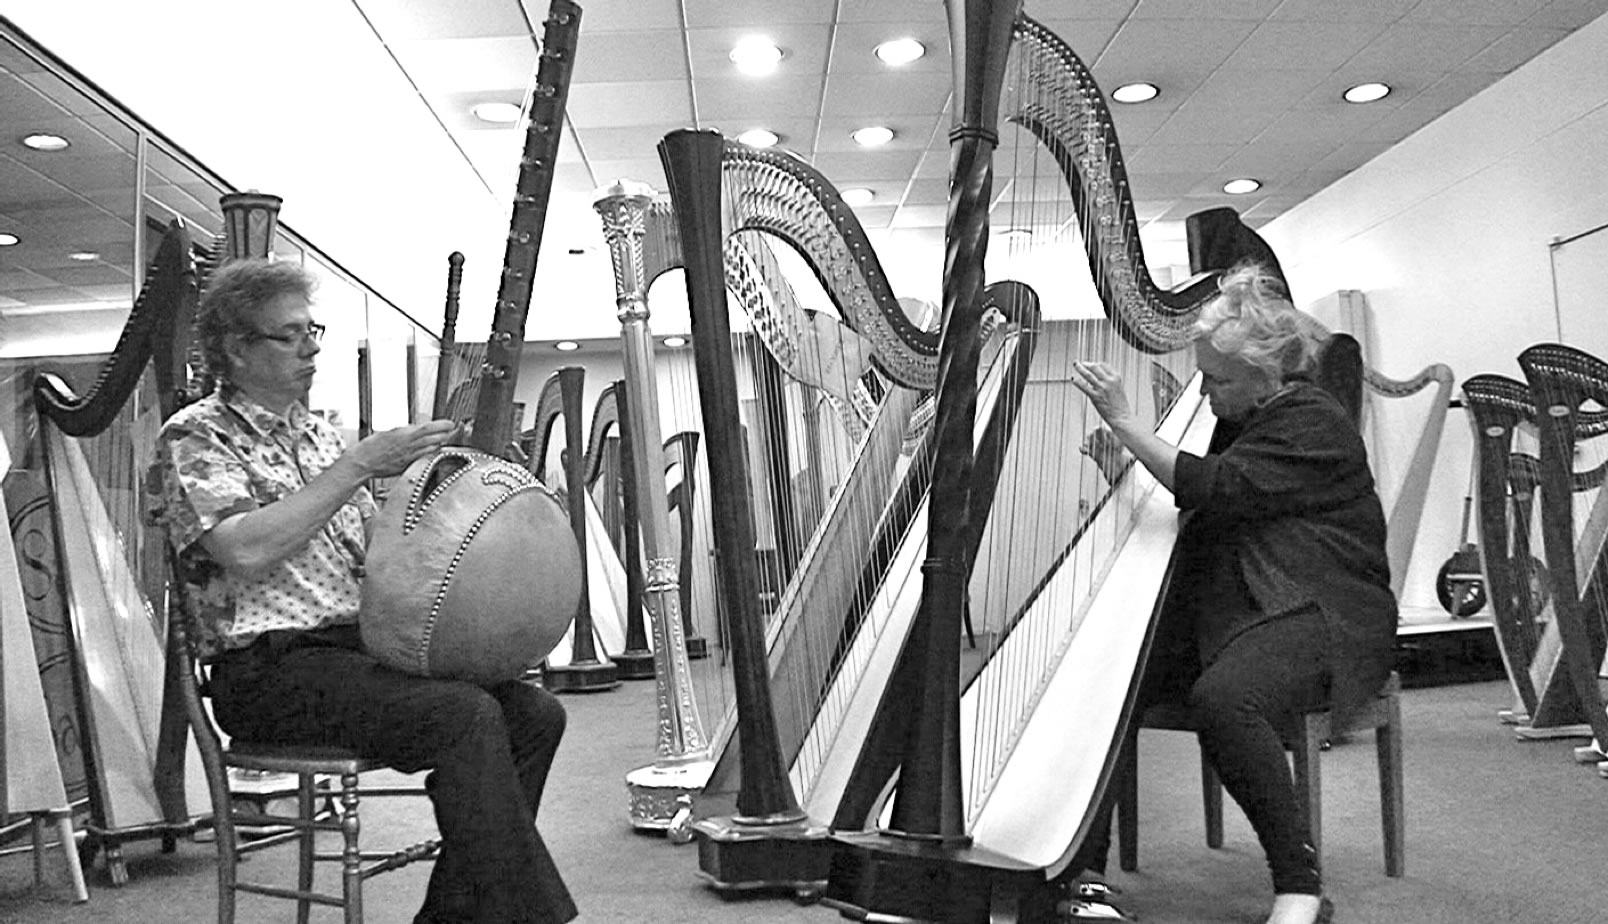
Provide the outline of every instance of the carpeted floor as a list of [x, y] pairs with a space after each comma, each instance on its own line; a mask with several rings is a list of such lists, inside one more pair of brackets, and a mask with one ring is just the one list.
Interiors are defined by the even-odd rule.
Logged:
[[[1608, 781], [1571, 757], [1578, 740], [1520, 742], [1495, 716], [1512, 701], [1505, 682], [1409, 689], [1403, 696], [1406, 731], [1407, 876], [1390, 880], [1383, 873], [1374, 751], [1366, 736], [1323, 757], [1325, 878], [1341, 924], [1583, 924], [1600, 920], [1608, 900], [1602, 853], [1608, 841]], [[726, 901], [700, 883], [695, 847], [633, 832], [627, 822], [624, 773], [652, 762], [655, 723], [653, 683], [634, 682], [610, 693], [568, 696], [569, 732], [555, 768], [539, 823], [582, 909], [582, 921], [657, 924], [744, 922], [825, 922], [839, 919], [835, 911], [778, 897]], [[1213, 851], [1204, 846], [1195, 743], [1184, 733], [1147, 732], [1141, 738], [1140, 871], [1113, 877], [1145, 924], [1258, 924], [1270, 893], [1259, 849], [1242, 815], [1229, 808], [1225, 849]], [[206, 924], [215, 916], [215, 868], [211, 844], [184, 842], [173, 854], [162, 855], [154, 842], [128, 846], [130, 883], [114, 889], [99, 866], [90, 871], [90, 902], [71, 904], [57, 854], [49, 857], [47, 888], [33, 887], [31, 858], [23, 852], [0, 857], [0, 921], [4, 924]], [[427, 868], [415, 867], [374, 880], [365, 894], [369, 924], [407, 924], [422, 895]], [[427, 830], [428, 819], [374, 806], [365, 813], [365, 836], [381, 838], [387, 829]], [[281, 901], [242, 897], [240, 924], [293, 921], [293, 909]], [[287, 861], [264, 855], [249, 862], [256, 876]], [[338, 922], [336, 911], [315, 908], [313, 921]]]

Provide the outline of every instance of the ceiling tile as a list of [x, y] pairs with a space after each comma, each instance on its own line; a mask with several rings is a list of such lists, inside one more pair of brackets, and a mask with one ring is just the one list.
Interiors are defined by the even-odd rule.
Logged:
[[[1198, 0], [1139, 0], [1132, 13], [1133, 19], [1169, 19], [1200, 20], [1201, 10]], [[1280, 5], [1281, 0], [1213, 0], [1211, 8], [1213, 19], [1261, 21]]]
[[1225, 61], [1223, 67], [1233, 69], [1266, 69], [1283, 67], [1298, 61], [1303, 69], [1332, 71], [1349, 61], [1372, 40], [1388, 29], [1385, 24], [1376, 22], [1268, 22], [1260, 25]]
[[942, 113], [951, 93], [951, 81], [947, 75], [907, 73], [875, 73], [828, 77], [823, 104], [824, 110], [840, 117], [869, 117], [874, 121], [886, 121], [890, 116], [931, 115]]
[[816, 23], [779, 23], [764, 34], [783, 51], [784, 56], [772, 76], [751, 76], [742, 74], [729, 57], [737, 41], [750, 35], [748, 31], [735, 28], [692, 29], [687, 32], [686, 46], [694, 79], [739, 79], [757, 87], [779, 79], [816, 76], [826, 72], [832, 29], [828, 25]]
[[1424, 0], [1402, 17], [1402, 23], [1429, 22], [1449, 24], [1515, 26], [1547, 6], [1547, 0]]
[[1382, 74], [1405, 63], [1418, 70], [1449, 70], [1460, 65], [1496, 41], [1504, 32], [1499, 26], [1435, 26], [1420, 24], [1398, 24], [1379, 36], [1347, 64], [1360, 69], [1373, 69]]
[[697, 117], [700, 127], [724, 127], [728, 124], [748, 126], [756, 115], [818, 119], [824, 78], [818, 74], [778, 76], [759, 83], [743, 78], [704, 78], [696, 82]]
[[1341, 3], [1334, 0], [1285, 0], [1272, 13], [1269, 18], [1275, 21], [1393, 23], [1419, 4], [1420, 0], [1345, 0]]
[[1201, 77], [1215, 69], [1256, 30], [1257, 22], [1241, 20], [1226, 21], [1208, 20], [1184, 23], [1174, 20], [1130, 21], [1123, 25], [1105, 50], [1095, 61], [1089, 62], [1098, 73], [1142, 73], [1155, 68], [1158, 62], [1165, 61], [1169, 68], [1186, 72], [1198, 71]]
[[686, 83], [677, 81], [655, 82], [595, 83], [575, 85], [570, 88], [566, 113], [572, 123], [579, 129], [599, 127], [618, 127], [672, 121], [692, 122], [692, 111]]
[[1129, 169], [1135, 173], [1162, 172], [1198, 172], [1215, 173], [1227, 159], [1241, 148], [1236, 144], [1150, 144], [1142, 147], [1127, 160]]
[[921, 156], [919, 152], [882, 149], [874, 152], [821, 152], [813, 159], [812, 165], [836, 187], [859, 185], [873, 181], [901, 180], [910, 176]]
[[419, 90], [433, 92], [493, 88], [524, 88], [530, 85], [536, 68], [537, 50], [532, 38], [512, 37], [417, 40], [390, 43], [391, 49]]
[[627, 75], [632, 81], [689, 80], [689, 69], [683, 49], [683, 39], [680, 30], [669, 30], [608, 32], [585, 36], [577, 44], [575, 65], [572, 72], [572, 83], [609, 82]]
[[838, 0], [683, 0], [687, 27], [694, 30], [710, 26], [767, 27], [783, 24], [800, 23], [832, 23]]
[[[680, 0], [588, 0], [583, 4], [581, 27], [583, 37], [577, 50], [586, 48], [586, 39], [595, 34], [612, 31], [633, 31], [663, 29], [680, 30], [682, 24]], [[545, 17], [548, 6], [545, 0], [523, 0], [534, 23]]]
[[1528, 26], [1513, 30], [1500, 38], [1464, 63], [1463, 68], [1473, 70], [1487, 70], [1505, 73], [1512, 71], [1551, 46], [1568, 34], [1568, 30], [1552, 27], [1541, 28]]
[[[531, 31], [525, 15], [518, 3], [510, 0], [453, 0], [451, 4], [421, 3], [416, 0], [351, 0], [378, 33], [392, 41], [526, 35]], [[539, 26], [540, 18], [533, 21]]]

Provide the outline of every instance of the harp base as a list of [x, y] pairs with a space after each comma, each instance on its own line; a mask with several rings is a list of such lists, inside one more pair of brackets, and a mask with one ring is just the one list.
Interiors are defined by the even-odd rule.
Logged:
[[542, 672], [542, 686], [553, 693], [583, 692], [601, 692], [614, 689], [622, 685], [615, 664], [596, 661], [573, 663], [559, 667], [545, 666]]
[[1046, 892], [1044, 870], [976, 845], [906, 839], [880, 832], [838, 833], [824, 902], [854, 920], [882, 922], [935, 922], [939, 924], [988, 924], [996, 900], [1006, 904], [1014, 900], [1024, 911]]
[[621, 680], [655, 679], [656, 675], [654, 656], [650, 650], [626, 650], [612, 658]]
[[701, 819], [692, 824], [699, 848], [699, 875], [720, 893], [756, 892], [760, 891], [791, 892], [797, 901], [811, 902], [819, 898], [825, 890], [832, 857], [833, 845], [827, 828], [810, 822], [807, 818], [776, 824], [757, 823], [751, 820], [726, 816]]
[[705, 756], [689, 756], [684, 758], [663, 757], [654, 764], [635, 769], [626, 775], [631, 825], [637, 830], [662, 832], [675, 843], [687, 843], [692, 839], [691, 818], [693, 801], [702, 793], [714, 770], [715, 764]]

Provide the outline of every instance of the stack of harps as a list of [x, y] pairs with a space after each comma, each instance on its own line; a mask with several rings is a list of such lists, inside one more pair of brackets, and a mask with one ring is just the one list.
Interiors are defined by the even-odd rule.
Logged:
[[1576, 751], [1579, 759], [1596, 761], [1600, 772], [1608, 777], [1608, 762], [1603, 749], [1608, 746], [1608, 662], [1608, 492], [1603, 491], [1608, 470], [1608, 428], [1602, 427], [1602, 411], [1608, 407], [1608, 363], [1577, 348], [1561, 344], [1538, 344], [1523, 351], [1518, 358], [1532, 396], [1539, 443], [1542, 531], [1553, 616], [1562, 646], [1561, 658], [1594, 742]]
[[[166, 849], [194, 826], [188, 806], [205, 802], [205, 791], [188, 737], [176, 678], [169, 675], [165, 547], [159, 533], [147, 528], [142, 518], [151, 453], [160, 424], [183, 401], [189, 386], [187, 361], [198, 278], [188, 234], [177, 223], [164, 234], [118, 343], [82, 397], [59, 375], [42, 371], [33, 384], [40, 431], [34, 449], [46, 475], [48, 522], [37, 523], [52, 538], [38, 550], [53, 585], [50, 594], [31, 600], [30, 616], [64, 625], [71, 705], [54, 716], [64, 765], [80, 765], [88, 811], [88, 855], [103, 848], [113, 884], [127, 881], [120, 845], [129, 840], [160, 836]], [[60, 617], [32, 611], [34, 607], [61, 607]], [[240, 211], [231, 209], [226, 220], [239, 219]]]
[[[1540, 521], [1536, 503], [1541, 477], [1535, 406], [1528, 385], [1499, 374], [1480, 374], [1469, 378], [1460, 386], [1474, 436], [1478, 534], [1485, 584], [1496, 636], [1514, 695], [1514, 707], [1503, 716], [1518, 725], [1518, 735], [1527, 738], [1588, 735], [1582, 706], [1563, 661], [1563, 643], [1536, 534]], [[1586, 412], [1577, 420], [1588, 440], [1608, 432], [1608, 416]], [[1574, 475], [1570, 488], [1576, 492], [1595, 491], [1603, 475], [1601, 470]]]

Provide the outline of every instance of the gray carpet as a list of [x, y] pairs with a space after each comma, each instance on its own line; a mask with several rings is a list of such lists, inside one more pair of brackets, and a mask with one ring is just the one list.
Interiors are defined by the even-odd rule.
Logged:
[[[1326, 878], [1340, 924], [1579, 924], [1600, 920], [1608, 904], [1608, 880], [1601, 855], [1608, 826], [1608, 781], [1571, 758], [1576, 741], [1520, 742], [1495, 716], [1512, 701], [1505, 683], [1410, 689], [1403, 695], [1406, 732], [1407, 877], [1397, 880], [1383, 876], [1374, 752], [1368, 737], [1324, 756]], [[539, 822], [588, 922], [825, 922], [839, 919], [833, 910], [776, 897], [726, 902], [704, 886], [697, 875], [696, 848], [633, 832], [626, 821], [625, 772], [652, 762], [655, 720], [652, 683], [635, 682], [610, 693], [568, 696], [569, 729]], [[1141, 737], [1140, 871], [1113, 877], [1145, 924], [1258, 924], [1270, 892], [1259, 849], [1242, 815], [1229, 806], [1225, 849], [1205, 848], [1194, 743], [1188, 735], [1148, 731]], [[204, 924], [215, 919], [214, 863], [211, 844], [186, 842], [167, 856], [150, 841], [128, 846], [130, 883], [114, 889], [99, 866], [89, 872], [91, 900], [72, 905], [55, 854], [48, 859], [49, 886], [34, 889], [30, 856], [16, 853], [0, 858], [0, 921], [4, 924], [153, 924], [177, 921]], [[407, 924], [422, 895], [427, 869], [417, 866], [373, 881], [365, 895], [370, 924]], [[365, 837], [427, 830], [428, 818], [373, 804], [365, 814]], [[281, 901], [242, 897], [240, 924], [293, 921], [293, 909]], [[263, 855], [248, 862], [256, 877], [289, 867], [288, 860]], [[339, 921], [335, 911], [315, 908], [313, 921]]]

